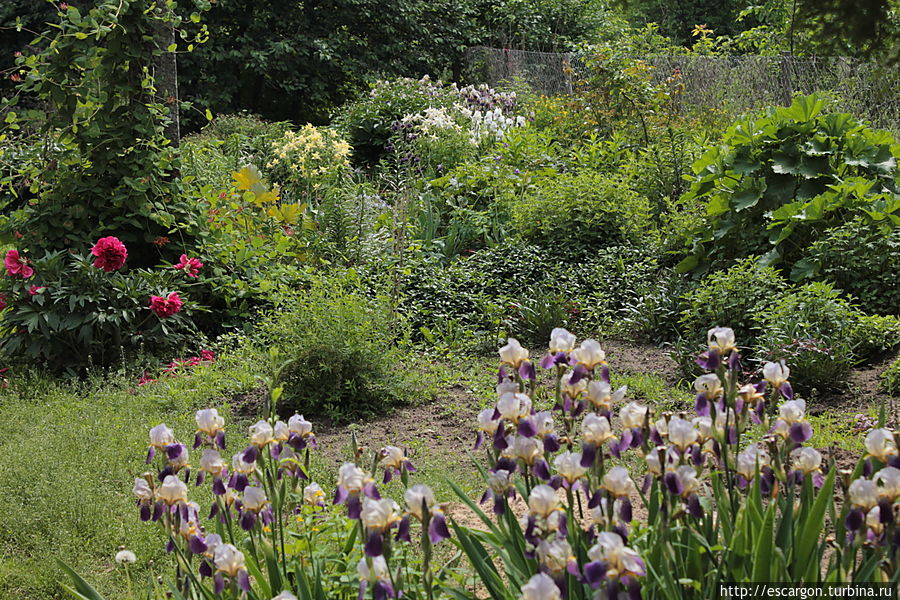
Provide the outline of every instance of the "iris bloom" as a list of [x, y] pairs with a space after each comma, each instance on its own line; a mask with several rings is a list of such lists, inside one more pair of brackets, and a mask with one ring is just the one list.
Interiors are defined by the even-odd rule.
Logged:
[[852, 508], [848, 513], [845, 522], [846, 528], [851, 531], [857, 531], [861, 529], [866, 522], [866, 518], [869, 512], [878, 507], [879, 499], [879, 489], [877, 484], [873, 481], [868, 480], [864, 478], [859, 478], [851, 483], [848, 489], [848, 495]]
[[283, 474], [296, 479], [308, 479], [308, 476], [299, 457], [290, 446], [282, 449], [278, 459], [279, 469], [279, 479]]
[[450, 537], [449, 531], [443, 511], [436, 503], [434, 494], [430, 487], [421, 484], [417, 484], [406, 490], [404, 497], [408, 511], [401, 521], [397, 538], [409, 541], [409, 523], [410, 515], [423, 524], [428, 523], [428, 531], [430, 543], [434, 544]]
[[357, 565], [357, 570], [360, 580], [360, 588], [358, 597], [362, 599], [368, 586], [373, 586], [373, 600], [383, 600], [396, 597], [391, 581], [389, 570], [386, 562], [384, 556], [377, 556], [375, 557], [365, 557], [361, 559]]
[[495, 416], [507, 420], [512, 423], [517, 424], [522, 419], [526, 418], [531, 415], [532, 407], [532, 401], [528, 395], [521, 393], [506, 393], [497, 401]]
[[[630, 496], [637, 493], [637, 489], [626, 468], [618, 466], [609, 469], [604, 476], [601, 484], [603, 489], [605, 489], [618, 505], [618, 510], [620, 518], [626, 523], [630, 523], [632, 519], [632, 508]], [[590, 503], [590, 507], [593, 508], [598, 504], [599, 496], [595, 494]]]
[[405, 451], [395, 446], [386, 446], [380, 450], [380, 454], [381, 458], [379, 463], [385, 470], [383, 483], [388, 483], [394, 475], [401, 475], [403, 471], [415, 473], [416, 469], [406, 456]]
[[503, 451], [502, 456], [507, 458], [521, 460], [526, 466], [531, 468], [535, 475], [546, 481], [550, 479], [549, 466], [544, 459], [544, 455], [543, 444], [535, 438], [518, 435], [513, 437], [511, 441]]
[[362, 503], [362, 496], [374, 499], [381, 499], [379, 494], [372, 478], [353, 463], [347, 462], [340, 467], [338, 475], [337, 484], [333, 504], [346, 504], [348, 508], [348, 517], [352, 519], [358, 519], [361, 513]]
[[885, 428], [870, 430], [865, 439], [865, 447], [867, 452], [867, 456], [873, 457], [886, 464], [892, 463], [892, 459], [896, 457], [898, 453], [898, 449], [895, 441], [893, 432]]
[[221, 456], [218, 451], [211, 449], [204, 449], [200, 462], [200, 472], [197, 478], [196, 485], [201, 485], [205, 479], [207, 474], [211, 475], [214, 479], [213, 484], [213, 490], [216, 495], [224, 494], [225, 490], [224, 484], [222, 480], [223, 476], [227, 475], [226, 466]]
[[812, 429], [805, 417], [805, 401], [801, 399], [789, 400], [781, 404], [779, 408], [779, 417], [773, 425], [772, 431], [785, 439], [789, 438], [793, 441], [798, 444], [804, 443], [812, 437]]
[[755, 479], [758, 468], [762, 478], [761, 484], [765, 485], [771, 482], [771, 478], [770, 459], [764, 448], [755, 443], [749, 445], [746, 449], [738, 453], [736, 472], [738, 476], [738, 485], [742, 488]]
[[554, 578], [558, 580], [563, 580], [566, 571], [576, 577], [580, 575], [577, 562], [570, 544], [565, 539], [559, 538], [551, 541], [541, 541], [537, 548], [536, 554], [540, 565]]
[[607, 417], [611, 416], [613, 405], [623, 400], [627, 392], [627, 386], [622, 386], [613, 392], [609, 383], [602, 380], [593, 380], [587, 385], [586, 397], [594, 410]]
[[303, 500], [305, 504], [318, 507], [324, 507], [324, 500], [325, 494], [320, 485], [314, 482], [306, 486], [303, 491]]
[[725, 327], [714, 327], [708, 331], [707, 337], [708, 351], [702, 354], [697, 363], [704, 368], [711, 371], [717, 370], [722, 363], [722, 359], [730, 354], [729, 367], [735, 369], [738, 363], [738, 357], [736, 351], [735, 337], [732, 329]]
[[137, 504], [140, 511], [140, 517], [142, 521], [147, 521], [151, 519], [151, 514], [154, 498], [154, 492], [147, 480], [143, 478], [135, 478], [133, 488], [133, 492], [137, 499]]
[[485, 436], [492, 437], [496, 434], [500, 421], [495, 415], [496, 409], [489, 408], [480, 412], [477, 417], [478, 425], [476, 441], [473, 449], [479, 449], [484, 440]]
[[232, 469], [228, 485], [229, 487], [241, 493], [249, 484], [249, 475], [255, 472], [255, 463], [246, 461], [244, 458], [246, 451], [233, 455], [232, 460]]
[[645, 575], [645, 566], [638, 553], [627, 547], [619, 534], [612, 532], [600, 532], [597, 537], [596, 543], [588, 552], [588, 557], [593, 561], [585, 565], [584, 570], [585, 577], [591, 587], [596, 589], [605, 581], [623, 581], [623, 583], [631, 584], [633, 578]]
[[581, 428], [583, 442], [582, 447], [582, 465], [588, 467], [593, 465], [596, 456], [596, 452], [606, 441], [618, 439], [613, 435], [609, 420], [604, 416], [599, 416], [593, 413], [588, 413], [584, 418]]
[[316, 440], [313, 428], [312, 423], [306, 420], [303, 415], [293, 415], [289, 420], [287, 425], [289, 437], [287, 443], [297, 451], [304, 449], [308, 445], [316, 448]]
[[624, 429], [621, 440], [618, 443], [611, 446], [611, 450], [614, 456], [618, 457], [621, 452], [630, 448], [635, 448], [641, 446], [644, 440], [644, 435], [643, 428], [649, 412], [647, 407], [634, 402], [629, 402], [620, 411], [620, 419]]
[[535, 425], [536, 429], [536, 436], [542, 440], [545, 452], [556, 452], [560, 447], [559, 440], [555, 431], [555, 425], [551, 411], [543, 411], [535, 414], [531, 418]]
[[243, 553], [230, 544], [222, 544], [216, 548], [214, 556], [214, 564], [216, 571], [214, 578], [214, 590], [217, 596], [224, 592], [226, 582], [234, 583], [245, 592], [250, 593], [250, 583], [249, 574], [245, 565], [245, 559]]
[[582, 454], [579, 452], [574, 453], [570, 452], [565, 452], [558, 455], [554, 460], [554, 466], [558, 474], [564, 481], [564, 485], [569, 489], [588, 472], [588, 468], [582, 465]]
[[560, 381], [561, 387], [561, 391], [569, 397], [572, 401], [576, 401], [579, 397], [587, 388], [588, 384], [588, 380], [578, 375], [578, 372], [568, 372], [562, 376]]
[[576, 365], [580, 365], [589, 371], [593, 371], [598, 366], [606, 366], [605, 353], [597, 340], [589, 339], [583, 341], [579, 347], [572, 351], [572, 358]]
[[274, 431], [273, 426], [265, 420], [261, 420], [250, 427], [249, 436], [251, 445], [244, 451], [243, 456], [244, 460], [249, 463], [253, 463], [257, 460], [259, 452], [268, 445], [275, 442]]
[[673, 495], [679, 496], [686, 501], [688, 510], [693, 517], [697, 518], [702, 518], [703, 514], [703, 510], [699, 500], [699, 493], [702, 487], [697, 475], [695, 468], [691, 466], [684, 465], [666, 472], [663, 479], [669, 493]]
[[878, 494], [881, 501], [885, 501], [893, 503], [900, 499], [900, 469], [893, 467], [885, 467], [875, 474], [873, 480], [879, 488]]
[[363, 500], [360, 517], [362, 524], [366, 531], [367, 536], [365, 546], [365, 554], [371, 557], [382, 556], [384, 549], [384, 536], [389, 530], [397, 525], [401, 520], [397, 503], [390, 499], [373, 499], [368, 497]]
[[709, 373], [701, 376], [696, 379], [694, 383], [694, 388], [697, 393], [695, 405], [695, 409], [698, 415], [703, 416], [710, 416], [710, 404], [718, 400], [725, 393], [719, 378], [716, 374]]
[[674, 415], [669, 421], [667, 426], [667, 430], [669, 442], [675, 445], [683, 454], [690, 447], [698, 441], [699, 433], [693, 423]]
[[146, 461], [148, 465], [155, 456], [158, 451], [162, 451], [168, 446], [175, 443], [175, 437], [173, 431], [164, 424], [160, 424], [152, 428], [149, 433], [150, 440], [149, 449]]
[[534, 379], [535, 375], [534, 370], [534, 366], [530, 363], [528, 350], [524, 349], [516, 339], [512, 338], [508, 338], [506, 345], [500, 348], [499, 352], [501, 363], [508, 365], [517, 370], [520, 376], [524, 379]]
[[568, 355], [574, 348], [576, 337], [565, 329], [561, 328], [552, 329], [550, 342], [548, 348], [548, 352], [540, 362], [541, 368], [548, 369], [555, 365], [563, 365], [568, 363]]
[[263, 489], [258, 487], [247, 487], [244, 491], [242, 501], [240, 507], [239, 521], [242, 528], [246, 531], [250, 531], [255, 525], [258, 519], [262, 521], [265, 526], [271, 523], [274, 517], [270, 503]]
[[212, 445], [221, 449], [225, 449], [224, 418], [218, 415], [217, 409], [205, 409], [197, 411], [195, 418], [197, 425], [197, 429], [194, 444], [195, 449], [200, 447], [204, 441]]
[[558, 531], [564, 538], [567, 534], [567, 526], [565, 512], [560, 502], [555, 489], [547, 485], [541, 484], [533, 488], [528, 499], [528, 512], [525, 518], [526, 522], [524, 536], [534, 548], [539, 544], [540, 539], [543, 539]]
[[789, 399], [793, 399], [793, 391], [790, 383], [788, 379], [790, 375], [790, 370], [785, 361], [782, 360], [777, 363], [773, 362], [767, 362], [763, 367], [763, 377], [766, 382], [774, 388], [779, 390], [783, 396]]
[[488, 499], [493, 499], [493, 512], [499, 516], [505, 513], [508, 498], [516, 496], [516, 489], [512, 481], [512, 471], [504, 469], [498, 469], [488, 473], [487, 481], [488, 487], [480, 501], [483, 505]]
[[821, 470], [822, 456], [816, 449], [809, 447], [800, 447], [793, 450], [790, 455], [793, 468], [792, 476], [795, 482], [802, 482], [804, 476], [811, 475], [814, 483], [816, 487], [820, 487], [824, 482]]
[[538, 573], [531, 578], [521, 589], [521, 600], [562, 600], [561, 592], [552, 578], [544, 573]]

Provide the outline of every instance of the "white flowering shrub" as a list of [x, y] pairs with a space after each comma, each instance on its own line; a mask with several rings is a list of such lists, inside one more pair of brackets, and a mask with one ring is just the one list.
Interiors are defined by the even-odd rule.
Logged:
[[[472, 529], [456, 523], [428, 486], [414, 484], [415, 468], [402, 448], [387, 446], [370, 458], [354, 443], [355, 459], [340, 466], [335, 485], [328, 490], [310, 481], [310, 454], [317, 448], [312, 424], [298, 414], [283, 422], [272, 416], [249, 427], [249, 444], [226, 461], [224, 422], [214, 409], [199, 411], [191, 452], [164, 424], [151, 429], [147, 464], [154, 467], [133, 483], [140, 518], [159, 527], [172, 559], [169, 593], [185, 599], [462, 598], [545, 600], [604, 598], [714, 598], [723, 582], [897, 582], [900, 561], [900, 463], [897, 435], [881, 423], [865, 435], [864, 452], [852, 469], [840, 469], [808, 444], [813, 434], [804, 400], [795, 395], [786, 363], [766, 363], [760, 382], [741, 381], [741, 358], [732, 329], [717, 327], [708, 331], [708, 349], [697, 360], [706, 372], [695, 380], [696, 400], [693, 414], [662, 412], [627, 399], [627, 388], [612, 389], [605, 353], [596, 340], [577, 341], [566, 329], [554, 329], [546, 353], [537, 360], [513, 338], [501, 349], [496, 402], [478, 415], [475, 448], [484, 458], [476, 462], [487, 488], [478, 502], [450, 483], [462, 502], [483, 524]], [[459, 568], [478, 579], [478, 595], [459, 583], [467, 578], [452, 569], [456, 561], [435, 561], [435, 545], [456, 549], [469, 560]], [[208, 509], [189, 499], [195, 486], [210, 486], [213, 499]], [[389, 485], [403, 486], [404, 507], [381, 495]], [[84, 581], [71, 572], [77, 597], [97, 599]], [[538, 368], [548, 372], [552, 387], [546, 393], [539, 386]], [[269, 407], [278, 401], [280, 390], [274, 389]]]

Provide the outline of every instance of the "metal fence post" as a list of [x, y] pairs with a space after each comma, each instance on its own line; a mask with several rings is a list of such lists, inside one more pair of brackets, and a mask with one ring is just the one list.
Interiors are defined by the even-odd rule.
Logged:
[[787, 51], [782, 51], [780, 59], [780, 75], [782, 91], [783, 105], [788, 106], [792, 105], [792, 96], [793, 94], [791, 72], [791, 64], [792, 54]]

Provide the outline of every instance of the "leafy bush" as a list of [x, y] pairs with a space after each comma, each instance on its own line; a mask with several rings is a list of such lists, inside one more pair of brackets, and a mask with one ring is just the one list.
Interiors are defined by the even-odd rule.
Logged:
[[232, 172], [238, 171], [248, 165], [255, 165], [261, 169], [272, 160], [274, 153], [273, 144], [284, 137], [291, 128], [291, 124], [287, 122], [268, 122], [254, 115], [242, 114], [217, 116], [200, 133], [183, 138], [179, 148], [183, 174], [194, 179], [196, 187], [210, 185], [216, 189], [223, 189], [230, 181]]
[[561, 174], [542, 178], [531, 193], [512, 199], [510, 207], [511, 223], [517, 233], [524, 241], [550, 248], [563, 248], [582, 257], [597, 249], [633, 244], [652, 249], [658, 241], [657, 232], [650, 222], [650, 208], [647, 200], [631, 190], [620, 178], [585, 171], [573, 174]]
[[808, 256], [805, 261], [810, 267], [805, 277], [829, 281], [859, 301], [861, 307], [870, 314], [900, 314], [900, 288], [897, 284], [897, 275], [900, 271], [900, 226], [887, 232], [873, 227], [862, 218], [857, 217], [843, 225], [827, 231], [809, 247]]
[[900, 358], [893, 361], [881, 375], [881, 388], [890, 395], [896, 397], [900, 397]]
[[851, 342], [855, 356], [861, 360], [869, 360], [874, 359], [888, 350], [900, 345], [900, 317], [892, 316], [866, 315], [858, 312], [851, 333]]
[[792, 378], [800, 390], [806, 392], [814, 388], [821, 391], [838, 387], [845, 384], [847, 375], [854, 362], [854, 333], [857, 327], [859, 313], [829, 284], [817, 282], [801, 286], [796, 290], [773, 299], [768, 307], [760, 310], [761, 330], [756, 339], [754, 353], [758, 359], [768, 361], [787, 360], [791, 365]]
[[506, 242], [460, 258], [443, 268], [427, 261], [417, 265], [399, 281], [402, 295], [400, 309], [409, 319], [413, 331], [433, 339], [451, 323], [468, 334], [465, 347], [483, 349], [504, 332], [529, 343], [540, 343], [553, 327], [552, 317], [577, 329], [612, 331], [628, 304], [635, 302], [641, 291], [657, 279], [656, 262], [641, 250], [626, 247], [602, 248], [577, 263], [538, 246]]
[[847, 114], [822, 114], [824, 102], [814, 96], [796, 98], [790, 107], [770, 108], [763, 117], [743, 117], [725, 132], [723, 145], [711, 148], [693, 166], [694, 180], [685, 198], [706, 200], [706, 220], [695, 233], [691, 254], [678, 267], [683, 271], [711, 265], [722, 265], [751, 254], [763, 255], [768, 264], [782, 263], [795, 280], [813, 270], [813, 265], [805, 261], [808, 247], [827, 231], [857, 217], [886, 231], [900, 222], [900, 196], [896, 187], [897, 159], [895, 142], [889, 133], [870, 129]]
[[[50, 252], [27, 263], [33, 274], [14, 275], [8, 270], [2, 282], [2, 326], [4, 333], [0, 346], [7, 355], [16, 358], [28, 357], [54, 370], [77, 371], [89, 366], [106, 366], [143, 352], [171, 351], [196, 344], [198, 340], [192, 317], [201, 309], [184, 294], [185, 289], [195, 286], [184, 269], [142, 269], [108, 272], [92, 264], [94, 257], [64, 252]], [[164, 308], [158, 308], [152, 301], [153, 297], [165, 298], [170, 303]]]
[[397, 365], [407, 363], [408, 357], [400, 350], [405, 328], [384, 297], [369, 298], [363, 295], [358, 282], [351, 273], [346, 280], [313, 279], [302, 292], [286, 293], [275, 300], [275, 308], [262, 318], [255, 336], [264, 347], [274, 348], [286, 365], [282, 372], [284, 392], [278, 407], [280, 415], [296, 411], [321, 415], [343, 420], [382, 414], [395, 406], [426, 398], [420, 377], [411, 371], [396, 369]]
[[749, 344], [754, 341], [759, 330], [760, 321], [768, 306], [784, 293], [790, 284], [773, 268], [760, 265], [758, 259], [751, 257], [738, 262], [728, 270], [712, 273], [702, 280], [696, 289], [686, 295], [679, 322], [680, 333], [690, 345], [697, 345], [705, 340], [709, 323], [726, 324], [734, 330], [736, 337]]

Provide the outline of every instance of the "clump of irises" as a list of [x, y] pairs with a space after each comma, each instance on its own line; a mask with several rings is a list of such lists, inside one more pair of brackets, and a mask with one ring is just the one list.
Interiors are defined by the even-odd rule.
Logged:
[[[327, 505], [344, 505], [355, 530], [350, 539], [360, 539], [358, 570], [360, 599], [369, 593], [374, 600], [401, 597], [404, 588], [398, 570], [391, 565], [393, 544], [419, 545], [424, 555], [422, 583], [427, 599], [434, 597], [434, 579], [430, 564], [434, 544], [451, 537], [443, 509], [428, 486], [412, 483], [409, 476], [417, 471], [404, 449], [388, 445], [375, 453], [369, 469], [362, 467], [363, 452], [354, 435], [355, 461], [344, 463], [338, 471], [333, 495], [329, 497], [319, 484], [310, 480], [311, 451], [318, 447], [312, 423], [296, 414], [285, 422], [274, 417], [250, 425], [247, 445], [226, 458], [225, 419], [213, 408], [198, 411], [191, 449], [177, 439], [172, 429], [161, 423], [150, 430], [146, 464], [153, 468], [134, 480], [133, 490], [141, 520], [159, 523], [167, 538], [166, 551], [175, 557], [177, 587], [184, 597], [262, 598], [259, 591], [277, 583], [296, 582], [296, 565], [310, 564], [311, 556], [298, 555], [292, 539], [302, 538], [309, 553], [316, 551], [313, 533], [320, 530], [316, 519], [326, 519]], [[391, 499], [382, 498], [372, 473], [383, 470], [382, 486], [396, 478], [403, 487], [404, 508]], [[209, 484], [212, 497], [209, 511], [202, 514], [199, 504], [189, 499], [191, 488]], [[268, 574], [268, 581], [261, 588], [251, 573]], [[296, 526], [309, 520], [313, 522], [303, 535]], [[295, 598], [292, 592], [284, 590], [277, 599]], [[192, 466], [190, 453], [200, 462]]]
[[[627, 399], [627, 388], [612, 386], [605, 352], [596, 340], [581, 341], [564, 329], [553, 329], [546, 353], [538, 361], [514, 338], [501, 347], [495, 404], [478, 414], [474, 449], [484, 448], [486, 489], [482, 498], [512, 538], [499, 541], [497, 551], [515, 543], [507, 515], [518, 496], [526, 505], [516, 515], [524, 542], [522, 553], [537, 564], [537, 573], [519, 572], [514, 576], [527, 579], [520, 590], [522, 599], [590, 598], [602, 590], [609, 597], [639, 597], [649, 571], [639, 549], [656, 561], [654, 572], [671, 568], [658, 548], [631, 546], [635, 530], [633, 503], [642, 503], [651, 526], [659, 531], [711, 531], [716, 520], [740, 513], [750, 498], [773, 511], [797, 503], [802, 519], [834, 465], [825, 466], [822, 454], [809, 444], [813, 435], [805, 401], [795, 395], [785, 361], [761, 363], [753, 380], [730, 327], [714, 327], [708, 331], [707, 346], [696, 362], [707, 372], [696, 379], [693, 412], [656, 412], [652, 407]], [[817, 536], [841, 550], [845, 578], [854, 564], [857, 548], [880, 548], [874, 573], [884, 578], [896, 577], [900, 539], [900, 461], [897, 434], [882, 426], [869, 432], [865, 441], [866, 454], [855, 472], [842, 473], [844, 523], [839, 538]], [[552, 381], [552, 393], [540, 393], [538, 381]], [[637, 460], [641, 465], [630, 474], [625, 465]], [[653, 538], [668, 544], [667, 532]]]

